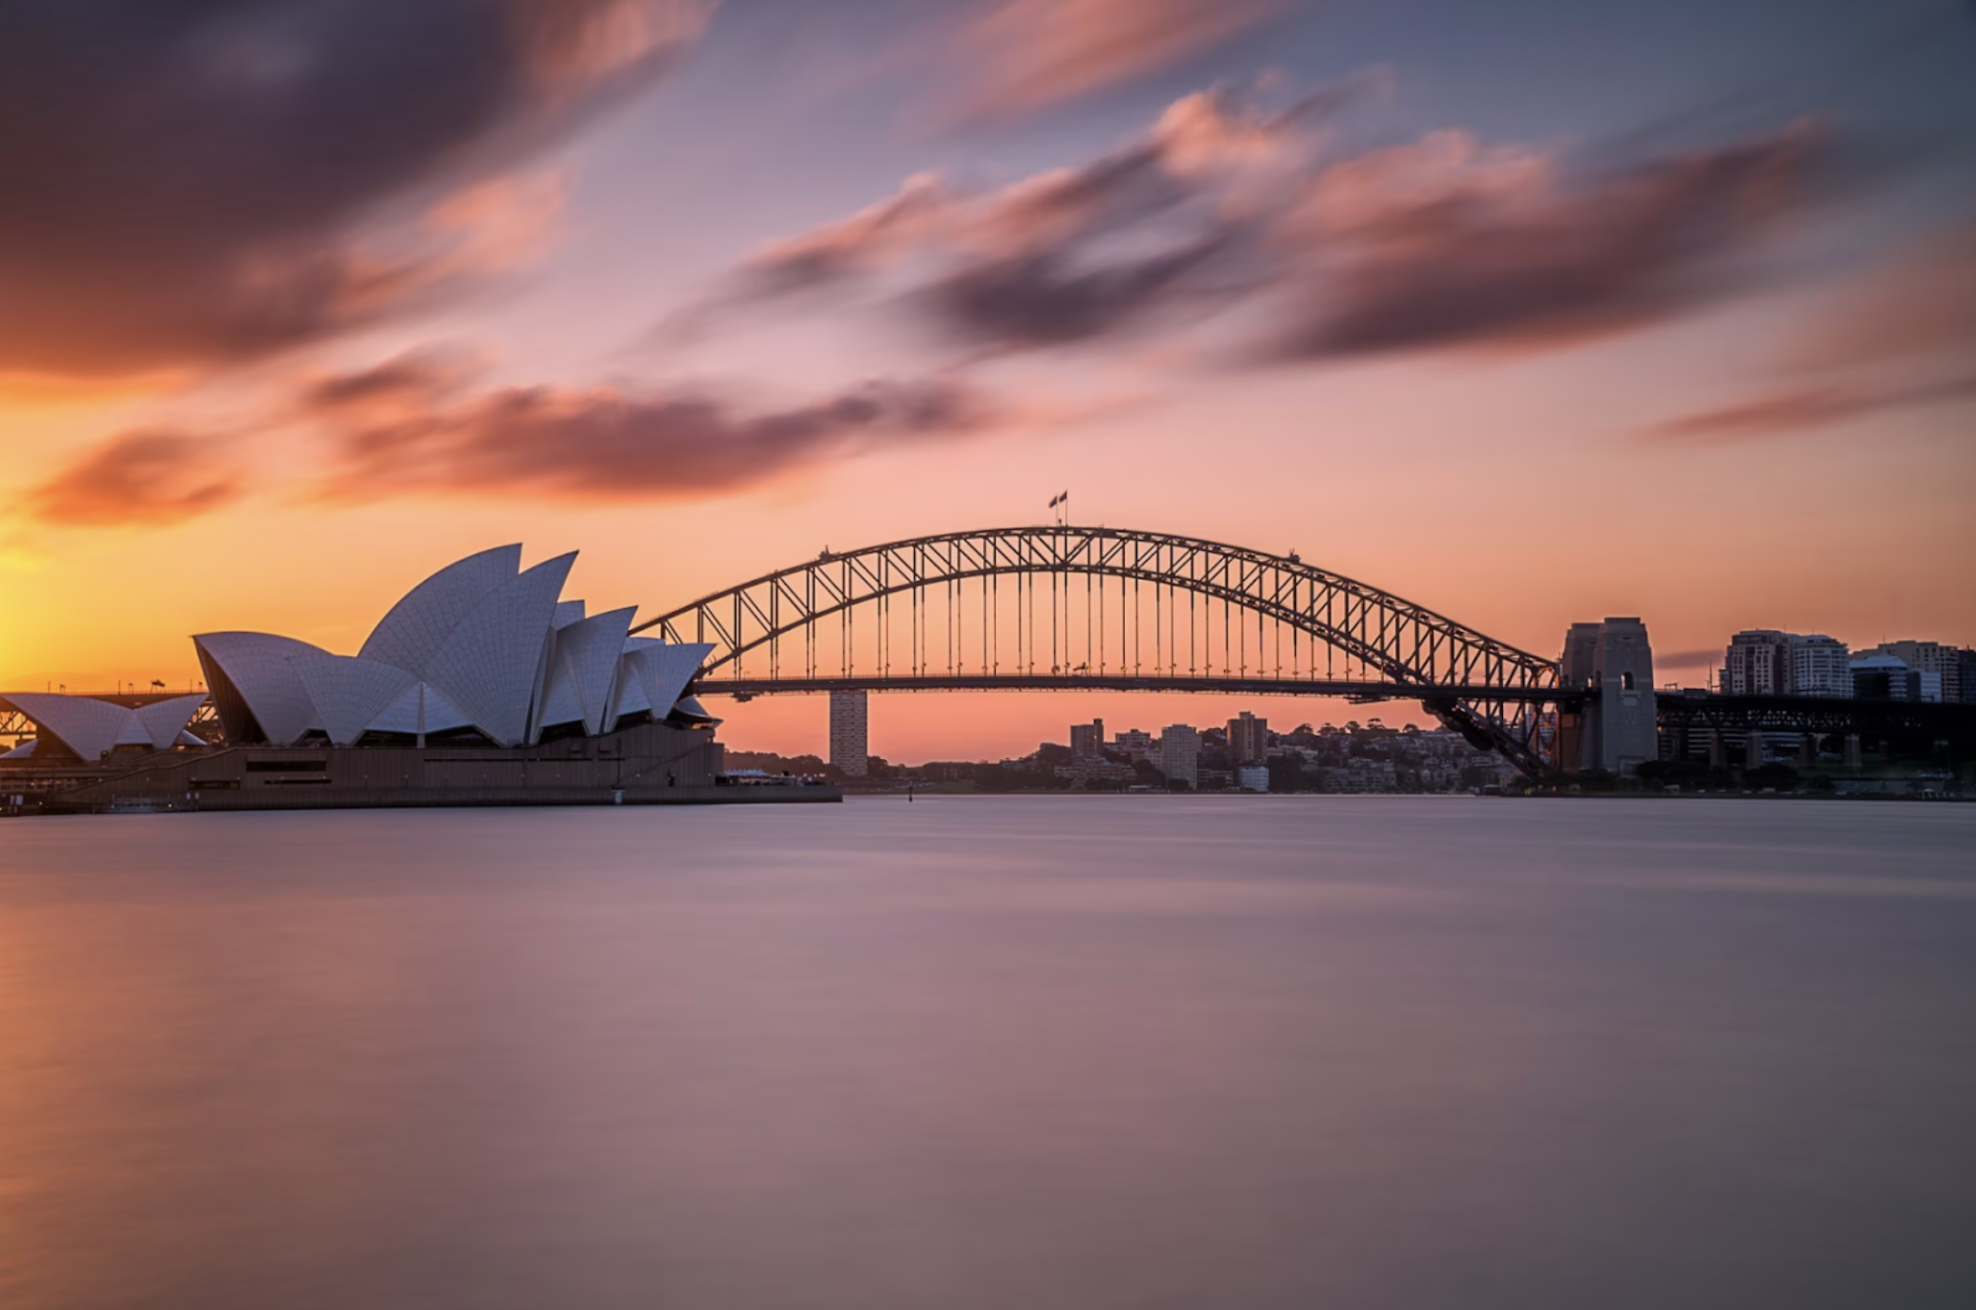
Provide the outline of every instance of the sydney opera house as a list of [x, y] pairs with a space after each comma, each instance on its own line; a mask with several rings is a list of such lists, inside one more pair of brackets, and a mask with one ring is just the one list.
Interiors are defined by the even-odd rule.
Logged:
[[686, 692], [711, 647], [632, 636], [633, 607], [587, 615], [584, 601], [561, 599], [574, 552], [522, 569], [519, 544], [473, 554], [433, 575], [392, 606], [354, 655], [337, 654], [292, 637], [236, 630], [193, 637], [218, 729], [203, 737], [189, 730], [208, 694], [114, 699], [24, 692], [0, 698], [0, 707], [33, 723], [35, 738], [1, 758], [0, 794], [22, 767], [73, 785], [53, 787], [51, 808], [297, 808], [453, 804], [595, 804], [769, 798], [776, 789], [720, 787], [721, 753], [711, 717]]

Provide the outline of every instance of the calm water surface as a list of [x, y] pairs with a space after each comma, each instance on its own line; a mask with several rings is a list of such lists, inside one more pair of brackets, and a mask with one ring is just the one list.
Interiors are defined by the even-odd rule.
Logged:
[[1976, 1304], [1976, 807], [1819, 803], [1293, 798], [982, 798], [778, 809], [511, 811], [39, 819], [0, 824], [0, 1305], [15, 1310], [145, 1307], [957, 1307], [1968, 1307]]

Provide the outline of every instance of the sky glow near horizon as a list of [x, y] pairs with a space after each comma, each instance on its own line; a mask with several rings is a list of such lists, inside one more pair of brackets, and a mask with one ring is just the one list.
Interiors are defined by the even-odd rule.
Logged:
[[[0, 242], [0, 438], [11, 493], [0, 516], [0, 688], [91, 690], [197, 676], [189, 632], [254, 628], [351, 652], [390, 603], [430, 571], [487, 545], [523, 540], [528, 562], [580, 548], [567, 595], [651, 615], [818, 552], [961, 528], [1045, 522], [1048, 497], [1068, 486], [1073, 520], [1184, 533], [1286, 553], [1403, 595], [1529, 650], [1555, 652], [1570, 621], [1638, 613], [1651, 627], [1663, 679], [1699, 683], [1730, 631], [1759, 626], [1826, 632], [1859, 646], [1897, 637], [1976, 642], [1976, 11], [1952, 0], [1813, 0], [1630, 7], [1416, 0], [568, 0], [222, 0], [165, 8], [130, 0], [74, 7], [0, 3]], [[1265, 713], [1278, 722], [1362, 719], [1380, 707], [1202, 697], [922, 695], [873, 699], [872, 749], [894, 760], [1015, 755], [1097, 713], [1117, 728]], [[744, 749], [821, 750], [823, 703], [798, 698], [732, 707], [722, 736]]]

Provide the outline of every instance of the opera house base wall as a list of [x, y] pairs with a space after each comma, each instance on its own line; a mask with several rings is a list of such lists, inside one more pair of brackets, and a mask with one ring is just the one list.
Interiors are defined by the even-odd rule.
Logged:
[[92, 813], [126, 811], [219, 811], [472, 806], [543, 806], [831, 802], [842, 798], [831, 786], [732, 786], [720, 778], [723, 749], [710, 733], [648, 723], [593, 738], [574, 738], [526, 748], [374, 746], [243, 746], [175, 753], [56, 791], [39, 791], [34, 809], [44, 813]]

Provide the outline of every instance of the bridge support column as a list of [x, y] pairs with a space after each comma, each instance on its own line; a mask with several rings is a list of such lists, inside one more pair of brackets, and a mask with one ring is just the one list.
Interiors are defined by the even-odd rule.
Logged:
[[1748, 735], [1745, 750], [1745, 769], [1754, 769], [1762, 766], [1764, 762], [1764, 738], [1762, 732], [1752, 729]]
[[867, 692], [861, 691], [832, 691], [829, 695], [829, 762], [847, 777], [862, 778], [868, 775], [868, 743]]
[[1816, 734], [1810, 733], [1803, 733], [1800, 739], [1799, 761], [1800, 767], [1811, 768], [1816, 766], [1818, 758], [1818, 738]]
[[1727, 747], [1723, 734], [1719, 728], [1710, 728], [1708, 736], [1708, 762], [1711, 769], [1727, 768]]
[[1846, 768], [1856, 770], [1863, 767], [1863, 755], [1862, 740], [1860, 734], [1854, 733], [1845, 736], [1844, 753], [1844, 759]]

